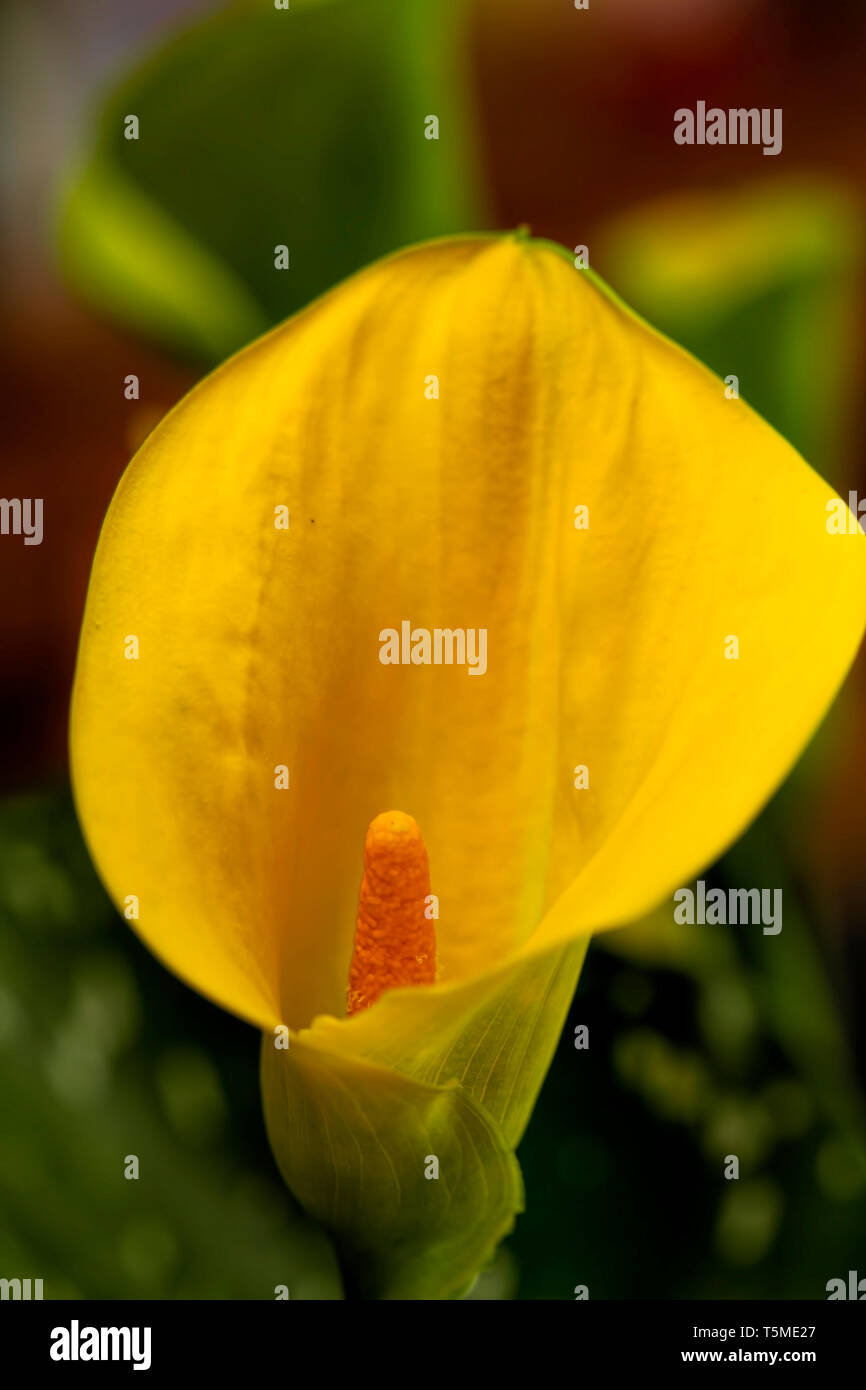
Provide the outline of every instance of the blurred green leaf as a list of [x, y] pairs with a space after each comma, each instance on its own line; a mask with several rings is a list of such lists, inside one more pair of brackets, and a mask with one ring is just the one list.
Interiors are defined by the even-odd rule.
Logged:
[[776, 936], [764, 936], [761, 931], [745, 939], [752, 956], [751, 979], [766, 1024], [802, 1075], [823, 1112], [862, 1145], [865, 1116], [839, 998], [828, 970], [827, 948], [822, 950], [821, 935], [801, 903], [790, 861], [774, 832], [774, 806], [770, 807], [724, 860], [731, 883], [782, 889], [784, 908], [782, 931]]
[[[267, 1148], [261, 1116], [257, 1069], [258, 1036], [181, 987], [148, 955], [112, 909], [90, 865], [66, 794], [0, 803], [0, 1261], [2, 1275], [44, 1279], [44, 1298], [274, 1299], [277, 1285], [287, 1286], [291, 1300], [341, 1300], [341, 1274], [330, 1241], [284, 1191]], [[139, 1158], [139, 1178], [124, 1176], [129, 1154]]]
[[[92, 149], [64, 192], [60, 222], [60, 257], [68, 279], [99, 308], [169, 347], [208, 363], [221, 359], [371, 260], [413, 241], [479, 227], [472, 123], [464, 97], [461, 0], [296, 0], [289, 10], [276, 10], [270, 0], [246, 0], [178, 35], [134, 71], [108, 96], [97, 123]], [[275, 246], [289, 247], [289, 269], [275, 269]], [[125, 139], [125, 117], [138, 117], [139, 139]], [[425, 118], [438, 116], [439, 140], [425, 138]]]

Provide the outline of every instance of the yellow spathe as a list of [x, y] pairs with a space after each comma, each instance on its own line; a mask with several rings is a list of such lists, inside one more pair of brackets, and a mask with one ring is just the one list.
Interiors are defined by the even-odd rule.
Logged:
[[[370, 1219], [318, 1178], [307, 1192], [294, 1106], [314, 1147], [313, 1098], [352, 1061], [377, 1104], [389, 1086], [417, 1087], [417, 1113], [437, 1118], [457, 1083], [506, 1171], [552, 1054], [590, 932], [638, 917], [713, 860], [744, 828], [789, 769], [829, 704], [855, 653], [866, 617], [866, 540], [827, 534], [825, 504], [835, 494], [778, 435], [691, 357], [650, 329], [555, 247], [520, 236], [449, 239], [411, 249], [370, 267], [223, 365], [180, 404], [140, 449], [113, 499], [97, 552], [82, 634], [71, 722], [76, 801], [95, 860], [116, 901], [139, 896], [141, 936], [171, 969], [217, 1002], [268, 1031], [284, 1020], [294, 1031], [289, 1052], [262, 1049], [268, 1128], [285, 1175], [310, 1210], [334, 1229]], [[439, 984], [392, 992], [349, 1021], [343, 1015], [366, 827], [385, 808], [400, 807], [422, 825], [438, 899]], [[487, 630], [487, 672], [470, 680], [465, 666], [382, 665], [379, 634], [406, 621], [414, 627]], [[449, 1290], [475, 1256], [449, 1248], [441, 1257]], [[369, 1263], [376, 1236], [353, 1227], [349, 1243]], [[405, 1205], [405, 1183], [397, 1183], [386, 1225], [393, 1234]], [[589, 788], [574, 789], [575, 766], [588, 767]], [[139, 638], [139, 660], [123, 655], [128, 634]], [[275, 787], [275, 767], [289, 767], [289, 789]], [[575, 529], [575, 507], [588, 508], [588, 528]], [[278, 507], [290, 509], [289, 530], [274, 525]], [[350, 1163], [348, 1139], [333, 1163]]]

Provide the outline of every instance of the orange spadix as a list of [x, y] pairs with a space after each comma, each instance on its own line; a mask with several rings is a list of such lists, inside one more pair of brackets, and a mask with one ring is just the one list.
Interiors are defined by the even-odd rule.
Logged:
[[429, 904], [431, 891], [427, 851], [416, 820], [401, 811], [388, 811], [377, 816], [368, 827], [365, 842], [365, 868], [361, 887], [347, 997], [348, 1016], [371, 1006], [386, 989], [436, 982], [436, 935]]

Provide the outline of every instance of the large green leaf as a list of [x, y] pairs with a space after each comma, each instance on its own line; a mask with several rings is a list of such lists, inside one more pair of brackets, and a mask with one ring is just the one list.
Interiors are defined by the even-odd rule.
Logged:
[[[289, 10], [276, 10], [271, 0], [247, 0], [176, 36], [111, 92], [99, 116], [91, 150], [71, 179], [62, 202], [59, 239], [62, 263], [69, 279], [99, 308], [168, 345], [208, 362], [220, 359], [366, 263], [406, 243], [479, 226], [474, 174], [474, 132], [463, 95], [461, 0], [294, 0]], [[289, 269], [275, 269], [275, 246], [288, 247]], [[439, 139], [425, 138], [427, 116], [439, 120]], [[138, 117], [138, 139], [125, 138], [125, 119]]]

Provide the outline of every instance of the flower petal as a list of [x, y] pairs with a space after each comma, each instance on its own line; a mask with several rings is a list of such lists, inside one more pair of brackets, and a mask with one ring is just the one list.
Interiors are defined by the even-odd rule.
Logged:
[[[444, 985], [498, 970], [522, 950], [541, 952], [639, 914], [723, 850], [756, 812], [800, 752], [852, 659], [865, 619], [866, 542], [827, 534], [825, 504], [834, 495], [795, 452], [694, 360], [635, 318], [593, 279], [544, 242], [484, 237], [433, 242], [371, 266], [204, 380], [148, 440], [120, 485], [100, 541], [85, 620], [73, 711], [73, 762], [78, 802], [97, 862], [117, 900], [140, 894], [142, 935], [172, 968], [227, 1007], [267, 1027], [281, 1017], [300, 1027], [319, 1014], [342, 1015], [365, 827], [378, 811], [397, 805], [419, 820], [430, 852]], [[418, 628], [486, 629], [489, 669], [473, 678], [465, 667], [382, 666], [378, 634], [406, 619]], [[590, 788], [573, 790], [575, 764], [589, 767]], [[274, 528], [274, 507], [290, 507], [291, 530]], [[124, 660], [125, 635], [139, 636], [140, 659]], [[291, 768], [290, 789], [275, 790], [276, 766]], [[574, 529], [575, 506], [589, 507], [589, 530]], [[725, 659], [728, 636], [739, 638], [739, 660]]]

